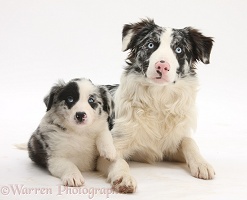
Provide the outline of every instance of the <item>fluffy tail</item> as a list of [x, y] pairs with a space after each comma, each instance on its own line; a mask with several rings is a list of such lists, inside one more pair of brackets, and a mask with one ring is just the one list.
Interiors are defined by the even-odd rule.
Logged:
[[15, 147], [20, 150], [27, 150], [27, 143], [24, 143], [20, 144], [14, 144]]

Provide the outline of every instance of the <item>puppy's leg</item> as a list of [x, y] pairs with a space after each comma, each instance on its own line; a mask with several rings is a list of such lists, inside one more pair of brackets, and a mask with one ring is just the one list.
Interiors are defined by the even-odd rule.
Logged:
[[[112, 129], [113, 135], [117, 136], [114, 138], [114, 144], [116, 148], [118, 154], [116, 160], [111, 162], [101, 157], [99, 157], [97, 165], [97, 170], [101, 172], [108, 177], [107, 178], [107, 179], [111, 184], [114, 190], [120, 193], [131, 193], [135, 192], [136, 188], [137, 185], [135, 180], [130, 174], [130, 169], [128, 163], [122, 158], [126, 158], [135, 150], [131, 149], [130, 141], [131, 142], [129, 135], [121, 134], [120, 132], [116, 131], [117, 127], [116, 125], [115, 128], [115, 133]], [[122, 128], [119, 129], [122, 130]]]
[[215, 174], [213, 167], [202, 157], [196, 144], [194, 140], [191, 138], [186, 137], [185, 139], [184, 137], [181, 143], [181, 150], [189, 167], [191, 171], [192, 176], [203, 179], [213, 179]]
[[115, 160], [116, 156], [116, 150], [114, 145], [113, 144], [113, 140], [110, 131], [106, 130], [99, 135], [96, 140], [96, 145], [99, 152], [101, 156], [107, 159], [111, 160]]
[[52, 175], [56, 177], [61, 178], [63, 185], [73, 187], [82, 186], [84, 183], [84, 179], [81, 173], [77, 167], [74, 163], [65, 158], [50, 158], [48, 161], [48, 169]]
[[113, 162], [111, 162], [102, 158], [99, 158], [97, 165], [97, 170], [107, 175], [108, 173], [108, 177], [107, 179], [111, 184], [114, 190], [120, 193], [131, 193], [135, 192], [137, 185], [135, 180], [130, 174], [130, 169], [128, 163], [123, 159], [119, 157]]

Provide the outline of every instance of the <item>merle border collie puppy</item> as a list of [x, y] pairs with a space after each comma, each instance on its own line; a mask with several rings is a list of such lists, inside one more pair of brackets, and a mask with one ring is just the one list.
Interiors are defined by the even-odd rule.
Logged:
[[123, 27], [122, 38], [122, 51], [130, 50], [127, 59], [127, 64], [122, 75], [119, 87], [111, 87], [110, 89], [116, 90], [114, 95], [115, 107], [115, 123], [112, 131], [114, 143], [117, 150], [118, 157], [115, 162], [110, 163], [103, 159], [98, 160], [98, 169], [108, 175], [108, 179], [116, 191], [124, 193], [133, 193], [136, 189], [136, 182], [130, 174], [129, 167], [125, 160], [130, 160], [150, 163], [167, 160], [186, 162], [191, 172], [192, 176], [202, 179], [213, 179], [215, 174], [213, 167], [202, 157], [194, 140], [192, 139], [191, 134], [196, 129], [196, 95], [198, 88], [198, 80], [196, 74], [196, 64], [199, 60], [205, 64], [209, 64], [211, 50], [213, 43], [213, 38], [204, 36], [196, 29], [189, 27], [181, 29], [167, 28], [159, 26], [151, 19], [145, 19], [137, 23], [127, 24]]
[[89, 79], [74, 79], [67, 83], [61, 82], [51, 88], [50, 94], [44, 100], [47, 107], [47, 111], [38, 127], [31, 137], [28, 143], [28, 150], [30, 159], [42, 167], [46, 167], [53, 176], [61, 178], [63, 185], [70, 186], [81, 186], [85, 182], [81, 172], [96, 169], [96, 162], [99, 155], [110, 160], [116, 159], [116, 152], [109, 129], [109, 124], [111, 127], [111, 118], [113, 114], [114, 104], [111, 95], [104, 86], [95, 86]]

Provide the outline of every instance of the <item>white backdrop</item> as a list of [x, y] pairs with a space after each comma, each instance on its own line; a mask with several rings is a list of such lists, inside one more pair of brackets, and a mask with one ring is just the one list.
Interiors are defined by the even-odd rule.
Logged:
[[[0, 0], [0, 89], [1, 93], [0, 106], [0, 142], [1, 146], [0, 155], [0, 185], [17, 184], [24, 184], [40, 187], [60, 184], [59, 180], [50, 176], [35, 166], [31, 164], [26, 152], [14, 149], [12, 144], [27, 141], [45, 112], [43, 98], [48, 92], [51, 86], [59, 79], [69, 80], [78, 77], [87, 77], [97, 84], [105, 84], [118, 83], [127, 53], [121, 51], [121, 33], [124, 23], [137, 22], [140, 18], [151, 17], [158, 25], [179, 28], [192, 26], [201, 30], [205, 35], [214, 37], [215, 42], [212, 52], [210, 65], [198, 64], [198, 72], [201, 83], [201, 87], [198, 96], [198, 129], [195, 136], [203, 153], [216, 169], [217, 175], [215, 180], [202, 182], [191, 177], [183, 164], [172, 163], [151, 165], [131, 163], [132, 170], [139, 184], [137, 193], [131, 196], [115, 195], [110, 197], [117, 199], [135, 198], [149, 199], [155, 196], [158, 200], [162, 197], [177, 199], [228, 199], [242, 199], [246, 198], [247, 138], [246, 118], [247, 108], [246, 50], [247, 44], [247, 1], [241, 0], [218, 0], [196, 1], [136, 0], [101, 1], [77, 0]], [[89, 185], [96, 183], [103, 187], [110, 187], [102, 177], [98, 180], [94, 173], [85, 175]], [[10, 199], [14, 197], [20, 199], [28, 198], [32, 199], [32, 195], [6, 195], [2, 197], [0, 191], [0, 199]], [[69, 198], [80, 198], [77, 194]], [[65, 194], [58, 198], [66, 198]]]

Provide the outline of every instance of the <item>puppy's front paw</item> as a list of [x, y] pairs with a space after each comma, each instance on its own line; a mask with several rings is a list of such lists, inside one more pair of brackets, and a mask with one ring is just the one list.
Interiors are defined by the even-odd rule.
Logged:
[[123, 193], [134, 193], [136, 190], [137, 185], [135, 179], [131, 176], [127, 174], [119, 177], [117, 177], [113, 179], [112, 180], [111, 185], [112, 183], [112, 187], [116, 192]]
[[193, 177], [194, 175], [194, 177], [207, 180], [212, 179], [214, 178], [215, 174], [214, 170], [212, 166], [206, 162], [197, 162], [195, 163], [190, 163], [189, 168], [190, 166], [191, 173]]
[[83, 185], [85, 181], [84, 180], [83, 176], [81, 174], [77, 173], [73, 173], [71, 174], [67, 174], [62, 177], [62, 181], [64, 186], [75, 187], [79, 187]]
[[111, 161], [115, 160], [116, 158], [116, 150], [114, 146], [115, 145], [107, 145], [109, 146], [103, 145], [105, 146], [102, 146], [99, 153], [100, 153], [100, 156], [105, 158]]

